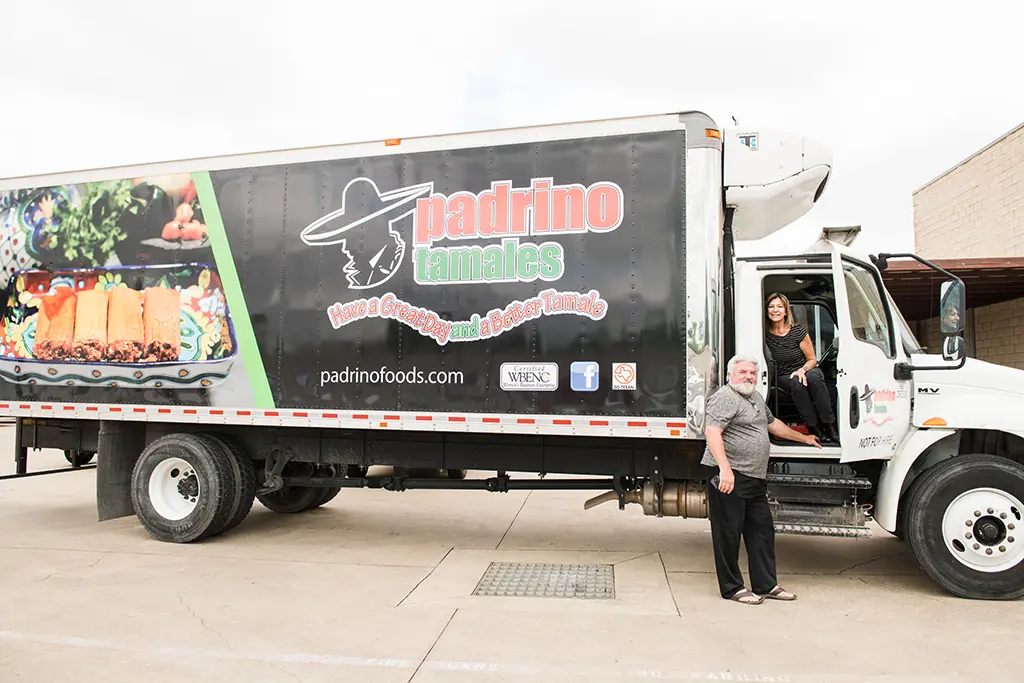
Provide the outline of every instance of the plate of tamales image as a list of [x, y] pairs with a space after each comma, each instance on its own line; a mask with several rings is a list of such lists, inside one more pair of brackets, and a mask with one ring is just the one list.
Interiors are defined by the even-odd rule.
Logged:
[[31, 385], [104, 386], [128, 388], [210, 388], [224, 381], [237, 357], [237, 342], [219, 275], [210, 264], [190, 263], [161, 266], [132, 266], [57, 270], [31, 269], [18, 271], [8, 283], [3, 316], [0, 322], [0, 375], [5, 381]]

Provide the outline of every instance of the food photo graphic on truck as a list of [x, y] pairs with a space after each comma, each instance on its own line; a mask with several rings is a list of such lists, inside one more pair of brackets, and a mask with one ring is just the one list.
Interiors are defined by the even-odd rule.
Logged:
[[0, 376], [8, 382], [41, 388], [42, 395], [69, 396], [79, 387], [194, 389], [200, 394], [225, 380], [235, 360], [237, 346], [192, 176], [176, 175], [30, 189], [6, 194], [0, 202], [0, 219], [2, 266], [7, 279], [6, 303], [0, 337]]
[[905, 539], [926, 574], [951, 595], [1004, 600], [1024, 595], [1024, 392], [1021, 372], [965, 356], [964, 315], [941, 316], [942, 349], [924, 350], [885, 287], [882, 275], [894, 260], [916, 259], [933, 282], [935, 311], [966, 311], [967, 289], [958, 277], [913, 254], [861, 254], [850, 229], [823, 228], [816, 242], [791, 253], [763, 254], [755, 243], [806, 216], [827, 190], [834, 164], [825, 145], [797, 134], [762, 127], [722, 128], [701, 111], [355, 143], [0, 180], [0, 267], [7, 286], [0, 332], [0, 414], [17, 418], [16, 471], [24, 476], [31, 448], [59, 448], [78, 460], [96, 457], [98, 519], [132, 516], [157, 540], [181, 543], [216, 539], [227, 544], [255, 502], [289, 515], [320, 507], [347, 489], [592, 490], [584, 508], [610, 503], [654, 517], [707, 518], [708, 495], [700, 464], [705, 448], [705, 407], [736, 355], [758, 359], [757, 389], [775, 417], [801, 433], [812, 432], [783, 383], [767, 340], [769, 296], [784, 295], [804, 328], [813, 322], [818, 401], [829, 402], [836, 429], [819, 447], [772, 439], [766, 483], [776, 532], [858, 539], [881, 531]]

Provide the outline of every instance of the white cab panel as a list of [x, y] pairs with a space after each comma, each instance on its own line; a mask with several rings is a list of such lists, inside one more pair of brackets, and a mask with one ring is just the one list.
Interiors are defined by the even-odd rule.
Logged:
[[832, 157], [829, 149], [817, 141], [787, 132], [764, 128], [737, 128], [724, 130], [724, 179], [726, 206], [734, 209], [732, 228], [737, 240], [756, 240], [767, 236], [792, 223], [807, 213], [820, 197], [829, 177], [832, 166]]

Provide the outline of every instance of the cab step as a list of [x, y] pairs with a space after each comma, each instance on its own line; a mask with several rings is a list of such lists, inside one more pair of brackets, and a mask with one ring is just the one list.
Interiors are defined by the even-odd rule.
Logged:
[[777, 533], [851, 538], [870, 537], [871, 532], [867, 525], [871, 518], [862, 500], [866, 491], [872, 489], [872, 481], [845, 465], [805, 463], [774, 463], [767, 476], [769, 503], [772, 509]]
[[871, 530], [866, 527], [851, 527], [818, 525], [783, 523], [775, 522], [775, 533], [783, 534], [836, 537], [853, 538], [865, 538], [873, 536]]
[[864, 490], [873, 488], [871, 481], [865, 477], [855, 476], [822, 476], [802, 474], [782, 474], [768, 473], [767, 480], [769, 485], [773, 484], [777, 486], [848, 489]]

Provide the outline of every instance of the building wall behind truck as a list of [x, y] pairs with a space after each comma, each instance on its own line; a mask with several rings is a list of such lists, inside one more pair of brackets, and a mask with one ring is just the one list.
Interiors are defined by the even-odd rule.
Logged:
[[[915, 252], [929, 259], [1015, 257], [1024, 256], [1024, 123], [1012, 131], [920, 189], [913, 195], [915, 242]], [[972, 356], [984, 361], [1024, 369], [1024, 298], [974, 309], [973, 317], [973, 343]], [[937, 320], [928, 320], [922, 326], [920, 342], [935, 352], [939, 352], [941, 344]]]
[[1024, 256], [1024, 124], [916, 192], [913, 197], [916, 253], [931, 259]]

